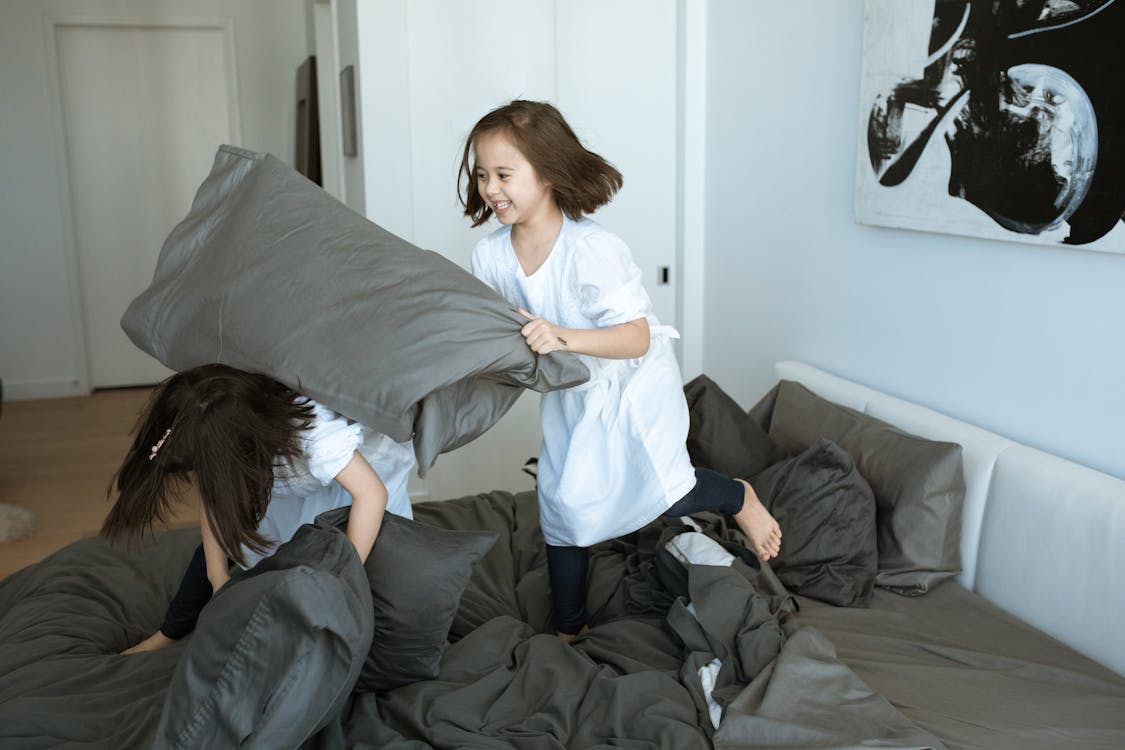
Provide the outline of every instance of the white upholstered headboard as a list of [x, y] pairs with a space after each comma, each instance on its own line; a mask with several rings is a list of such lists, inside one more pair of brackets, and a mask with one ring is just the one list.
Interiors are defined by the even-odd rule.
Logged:
[[798, 381], [817, 394], [925, 438], [959, 443], [962, 447], [966, 487], [961, 546], [963, 571], [957, 580], [999, 606], [1125, 676], [1125, 481], [1037, 450], [924, 407], [899, 399], [799, 362], [782, 361], [774, 367], [779, 379]]

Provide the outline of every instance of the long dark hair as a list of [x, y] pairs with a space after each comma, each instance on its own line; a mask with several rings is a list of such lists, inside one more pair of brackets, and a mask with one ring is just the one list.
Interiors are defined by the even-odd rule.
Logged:
[[622, 174], [602, 157], [584, 147], [557, 108], [546, 102], [515, 100], [489, 112], [476, 123], [466, 140], [458, 176], [458, 197], [464, 208], [464, 214], [473, 220], [473, 228], [485, 223], [493, 213], [476, 188], [475, 165], [472, 161], [474, 144], [479, 137], [496, 131], [505, 134], [536, 171], [542, 181], [550, 185], [555, 203], [571, 219], [576, 220], [608, 203], [623, 184]]
[[212, 528], [227, 556], [243, 563], [242, 545], [261, 552], [269, 543], [256, 531], [271, 498], [275, 469], [301, 455], [300, 433], [311, 424], [314, 409], [307, 399], [272, 378], [213, 363], [176, 373], [158, 385], [136, 424], [134, 442], [106, 491], [109, 498], [115, 485], [120, 493], [100, 531], [111, 542], [121, 541], [134, 546], [156, 521], [166, 522], [174, 503], [182, 501], [185, 490], [193, 477]]

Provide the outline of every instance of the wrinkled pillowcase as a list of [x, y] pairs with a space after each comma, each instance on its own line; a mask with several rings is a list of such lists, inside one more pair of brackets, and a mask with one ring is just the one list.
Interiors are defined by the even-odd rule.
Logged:
[[[373, 639], [354, 689], [364, 691], [382, 691], [438, 676], [445, 643], [474, 564], [490, 550], [498, 536], [495, 532], [443, 529], [387, 513], [365, 567], [374, 613]], [[315, 521], [318, 526], [345, 529], [351, 508], [345, 507], [322, 513]]]
[[588, 379], [588, 369], [571, 353], [533, 354], [519, 332], [525, 321], [508, 302], [455, 263], [434, 252], [424, 251], [375, 225], [272, 156], [223, 145], [187, 216], [165, 239], [151, 285], [130, 304], [122, 320], [123, 329], [137, 346], [176, 371], [214, 362], [265, 374], [400, 443], [413, 439], [420, 475], [429, 469], [438, 455], [468, 442], [491, 427], [527, 388], [544, 391], [573, 386]]
[[786, 451], [797, 453], [824, 437], [846, 450], [873, 491], [877, 503], [878, 573], [876, 584], [903, 595], [920, 595], [960, 572], [960, 537], [965, 488], [960, 444], [934, 441], [911, 435], [877, 419], [823, 399], [798, 383], [783, 380], [779, 383], [768, 434]]
[[[776, 401], [779, 385], [775, 385], [752, 406], [748, 413], [752, 420], [764, 430], [768, 434]], [[781, 450], [779, 446], [777, 450]]]
[[707, 375], [700, 375], [683, 387], [689, 411], [689, 428], [687, 440], [687, 450], [694, 466], [713, 470], [727, 476], [748, 479], [785, 456], [763, 428]]
[[772, 465], [751, 481], [755, 491], [782, 528], [783, 534], [780, 555], [769, 563], [777, 577], [793, 592], [840, 606], [864, 606], [870, 601], [878, 566], [878, 553], [876, 533], [876, 505], [873, 492], [846, 451], [822, 438], [797, 456]]
[[339, 530], [305, 525], [270, 557], [248, 571], [238, 570], [205, 607], [171, 682], [155, 736], [153, 748], [294, 747], [326, 725], [343, 707], [362, 668], [372, 636], [374, 621], [366, 576], [351, 541]]

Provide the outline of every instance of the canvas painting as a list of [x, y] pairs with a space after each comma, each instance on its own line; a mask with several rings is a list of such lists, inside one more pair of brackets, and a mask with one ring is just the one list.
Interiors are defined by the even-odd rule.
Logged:
[[1125, 74], [1125, 0], [866, 0], [856, 184], [856, 217], [860, 223], [1125, 253]]

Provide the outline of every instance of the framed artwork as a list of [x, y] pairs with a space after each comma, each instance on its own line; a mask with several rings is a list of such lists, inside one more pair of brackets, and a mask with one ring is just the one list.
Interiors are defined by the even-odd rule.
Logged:
[[1125, 253], [1125, 102], [1121, 83], [1125, 65], [1125, 0], [866, 0], [856, 181], [856, 218], [860, 223]]

